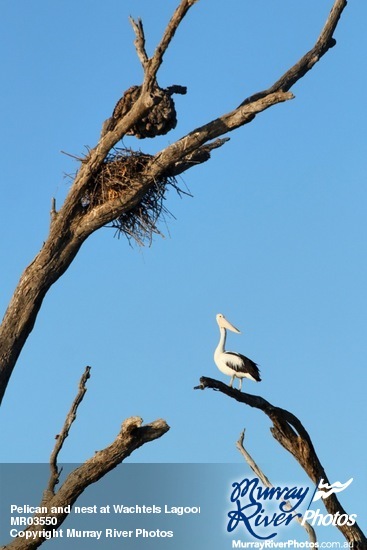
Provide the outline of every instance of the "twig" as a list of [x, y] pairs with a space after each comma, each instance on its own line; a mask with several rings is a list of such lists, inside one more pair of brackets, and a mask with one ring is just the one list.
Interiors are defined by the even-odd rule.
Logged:
[[56, 204], [56, 198], [54, 197], [52, 197], [51, 202], [51, 208], [50, 212], [51, 224], [53, 223], [57, 215]]
[[[243, 456], [250, 467], [266, 487], [271, 488], [274, 487], [269, 480], [259, 467], [255, 462], [244, 446], [245, 428], [241, 433], [239, 439], [236, 443], [236, 446], [240, 452]], [[315, 543], [317, 542], [316, 534], [312, 526], [307, 522], [302, 523], [303, 518], [296, 515], [296, 519], [302, 527], [304, 527], [309, 537], [310, 542]], [[291, 504], [287, 501], [283, 500], [284, 508], [288, 510], [292, 510]]]
[[65, 155], [75, 159], [81, 162], [85, 162], [85, 157], [80, 157], [70, 153], [66, 152], [62, 150], [60, 152]]
[[132, 17], [128, 17], [132, 26], [136, 36], [134, 43], [137, 53], [142, 65], [144, 70], [146, 69], [148, 58], [145, 47], [145, 37], [143, 25], [142, 21], [139, 17], [136, 22]]
[[211, 151], [220, 147], [230, 140], [229, 136], [224, 138], [220, 138], [198, 148], [189, 154], [183, 157], [180, 161], [176, 162], [171, 172], [168, 173], [169, 176], [176, 176], [184, 172], [188, 169], [195, 165], [202, 164], [207, 161], [211, 158]]

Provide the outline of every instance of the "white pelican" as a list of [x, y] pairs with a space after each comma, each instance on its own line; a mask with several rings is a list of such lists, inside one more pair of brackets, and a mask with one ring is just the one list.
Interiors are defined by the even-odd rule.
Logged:
[[236, 328], [221, 314], [217, 314], [216, 318], [220, 331], [220, 340], [214, 354], [214, 361], [219, 370], [225, 374], [231, 376], [229, 385], [231, 388], [235, 378], [239, 378], [239, 389], [241, 392], [242, 384], [242, 379], [245, 377], [257, 382], [261, 381], [260, 374], [257, 364], [250, 359], [241, 354], [234, 352], [229, 352], [224, 349], [226, 338], [226, 328], [236, 333], [240, 333], [240, 331]]

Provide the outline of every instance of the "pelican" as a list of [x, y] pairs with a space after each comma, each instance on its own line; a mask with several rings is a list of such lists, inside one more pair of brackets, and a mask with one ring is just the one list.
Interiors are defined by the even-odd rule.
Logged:
[[257, 382], [261, 381], [260, 374], [257, 364], [250, 359], [239, 353], [226, 351], [224, 350], [226, 339], [226, 328], [236, 333], [240, 333], [240, 331], [235, 327], [221, 314], [217, 314], [216, 317], [220, 332], [220, 339], [214, 354], [214, 361], [219, 370], [225, 374], [231, 376], [229, 387], [232, 387], [235, 378], [239, 378], [239, 391], [241, 391], [242, 385], [242, 379], [245, 377]]

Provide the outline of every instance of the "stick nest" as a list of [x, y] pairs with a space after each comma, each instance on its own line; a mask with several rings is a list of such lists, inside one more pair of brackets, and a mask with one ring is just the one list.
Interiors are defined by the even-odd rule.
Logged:
[[[95, 176], [90, 190], [83, 199], [82, 206], [89, 211], [94, 208], [108, 201], [124, 196], [132, 187], [131, 181], [137, 182], [143, 177], [142, 173], [152, 156], [141, 152], [133, 151], [129, 149], [114, 149]], [[117, 236], [125, 235], [129, 241], [134, 240], [140, 245], [147, 243], [151, 244], [153, 234], [163, 235], [157, 228], [158, 221], [167, 215], [173, 216], [165, 207], [164, 203], [167, 187], [171, 185], [180, 195], [185, 192], [178, 188], [176, 178], [162, 176], [153, 184], [143, 196], [138, 204], [130, 210], [120, 215], [106, 226], [115, 228]]]

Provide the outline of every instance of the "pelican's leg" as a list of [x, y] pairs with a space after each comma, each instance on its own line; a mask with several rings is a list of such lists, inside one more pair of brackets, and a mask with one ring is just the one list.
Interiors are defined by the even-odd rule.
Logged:
[[229, 385], [229, 387], [233, 388], [232, 387], [235, 376], [234, 374], [231, 378]]
[[241, 391], [242, 387], [242, 380], [244, 379], [240, 378], [239, 379], [239, 391]]

